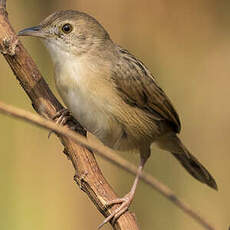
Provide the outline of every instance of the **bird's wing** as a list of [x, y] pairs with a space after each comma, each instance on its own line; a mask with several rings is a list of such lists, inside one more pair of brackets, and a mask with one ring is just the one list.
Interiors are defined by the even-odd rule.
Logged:
[[135, 106], [147, 112], [153, 120], [160, 120], [167, 121], [175, 132], [179, 134], [181, 127], [179, 117], [177, 113], [173, 107], [169, 99], [163, 91], [157, 84], [156, 81], [150, 72], [144, 65], [143, 63], [138, 60], [126, 50], [119, 47], [119, 50], [121, 58], [119, 62], [114, 67], [113, 74], [112, 78], [116, 89], [117, 89], [118, 93], [124, 101], [132, 106]]

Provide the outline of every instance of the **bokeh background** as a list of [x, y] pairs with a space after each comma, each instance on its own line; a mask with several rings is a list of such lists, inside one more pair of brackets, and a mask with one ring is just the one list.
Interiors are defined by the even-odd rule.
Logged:
[[[171, 155], [154, 147], [151, 157], [146, 166], [146, 170], [174, 190], [176, 194], [198, 211], [219, 229], [227, 230], [230, 223], [230, 111], [230, 13], [230, 2], [226, 0], [173, 0], [146, 0], [142, 1], [134, 0], [71, 0], [67, 1], [57, 0], [22, 0], [12, 1], [8, 0], [8, 9], [10, 20], [16, 31], [26, 27], [37, 25], [43, 18], [55, 11], [62, 9], [75, 9], [87, 12], [97, 18], [110, 33], [113, 40], [129, 50], [143, 61], [151, 70], [174, 103], [181, 119], [183, 128], [180, 136], [192, 153], [199, 158], [215, 177], [219, 187], [219, 192], [214, 191], [196, 181], [189, 175], [185, 171]], [[62, 153], [62, 147], [54, 135], [48, 140], [47, 136], [48, 132], [0, 114], [0, 230], [25, 230], [29, 229], [38, 230], [54, 229], [58, 230], [95, 229], [103, 219], [89, 199], [75, 184], [73, 180], [74, 171], [71, 164]], [[141, 230], [159, 229], [182, 230], [204, 229], [189, 217], [163, 197], [145, 184], [141, 182], [138, 188], [131, 210], [135, 211]], [[27, 110], [32, 111], [31, 105], [29, 100], [19, 85], [4, 59], [0, 56], [0, 100]], [[52, 74], [52, 64], [46, 50], [37, 39], [29, 38], [22, 38], [24, 44], [36, 62], [45, 78], [55, 92]], [[111, 183], [118, 194], [123, 195], [129, 190], [134, 178], [120, 169], [101, 159], [97, 159], [106, 177]], [[123, 156], [137, 164], [138, 156], [122, 154]], [[103, 228], [108, 230], [112, 228], [108, 225]]]

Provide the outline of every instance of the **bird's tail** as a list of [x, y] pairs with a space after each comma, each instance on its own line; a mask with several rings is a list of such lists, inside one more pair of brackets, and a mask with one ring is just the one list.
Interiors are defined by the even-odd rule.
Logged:
[[173, 155], [189, 173], [191, 175], [195, 178], [201, 182], [206, 184], [212, 188], [216, 190], [218, 190], [217, 185], [213, 177], [212, 176], [204, 166], [191, 154], [176, 135], [171, 133], [162, 137], [158, 140], [157, 139], [157, 144], [163, 149], [171, 152]]

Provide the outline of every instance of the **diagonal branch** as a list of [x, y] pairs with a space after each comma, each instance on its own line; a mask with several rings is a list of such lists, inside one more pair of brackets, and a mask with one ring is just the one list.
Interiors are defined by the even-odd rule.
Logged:
[[[0, 0], [0, 51], [3, 55], [14, 73], [20, 84], [30, 99], [33, 107], [37, 113], [47, 118], [52, 118], [58, 110], [59, 112], [63, 107], [55, 97], [49, 88], [32, 59], [27, 52], [18, 39], [13, 29], [8, 20], [7, 14], [5, 9], [6, 1]], [[100, 169], [98, 166], [94, 156], [90, 151], [75, 143], [69, 138], [62, 136], [58, 136], [64, 147], [64, 151], [69, 157], [76, 171], [75, 180], [80, 187], [89, 197], [98, 209], [105, 217], [111, 214], [117, 207], [117, 205], [109, 209], [105, 208], [105, 202], [112, 199], [118, 198], [102, 174]], [[116, 230], [123, 230], [128, 229], [139, 230], [134, 215], [127, 211], [115, 224], [113, 227]], [[85, 130], [74, 120], [68, 123], [69, 126], [77, 125], [76, 131], [83, 135], [86, 135]]]
[[[88, 140], [84, 137], [76, 133], [65, 127], [58, 125], [54, 122], [43, 118], [39, 116], [23, 110], [5, 104], [0, 101], [0, 112], [19, 118], [31, 123], [49, 130], [52, 130], [60, 134], [70, 138], [72, 140], [86, 147], [91, 149], [103, 158], [109, 161], [127, 171], [135, 175], [137, 172], [137, 168], [132, 164], [122, 158], [109, 148], [105, 146], [99, 144]], [[146, 183], [155, 189], [181, 209], [204, 227], [209, 230], [215, 230], [215, 228], [207, 221], [193, 210], [186, 204], [175, 195], [170, 189], [150, 175], [146, 173], [141, 174], [141, 179]]]

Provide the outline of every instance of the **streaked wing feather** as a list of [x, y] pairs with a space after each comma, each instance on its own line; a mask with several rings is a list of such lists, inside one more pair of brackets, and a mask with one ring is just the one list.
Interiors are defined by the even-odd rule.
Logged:
[[153, 120], [164, 120], [168, 121], [175, 132], [179, 133], [181, 128], [180, 123], [179, 117], [172, 105], [169, 99], [163, 91], [157, 84], [156, 81], [148, 69], [144, 65], [143, 63], [138, 60], [132, 55], [128, 51], [118, 47], [120, 53], [122, 57], [122, 61], [114, 67], [113, 80], [118, 91], [123, 100], [130, 105], [135, 106], [149, 113]]

